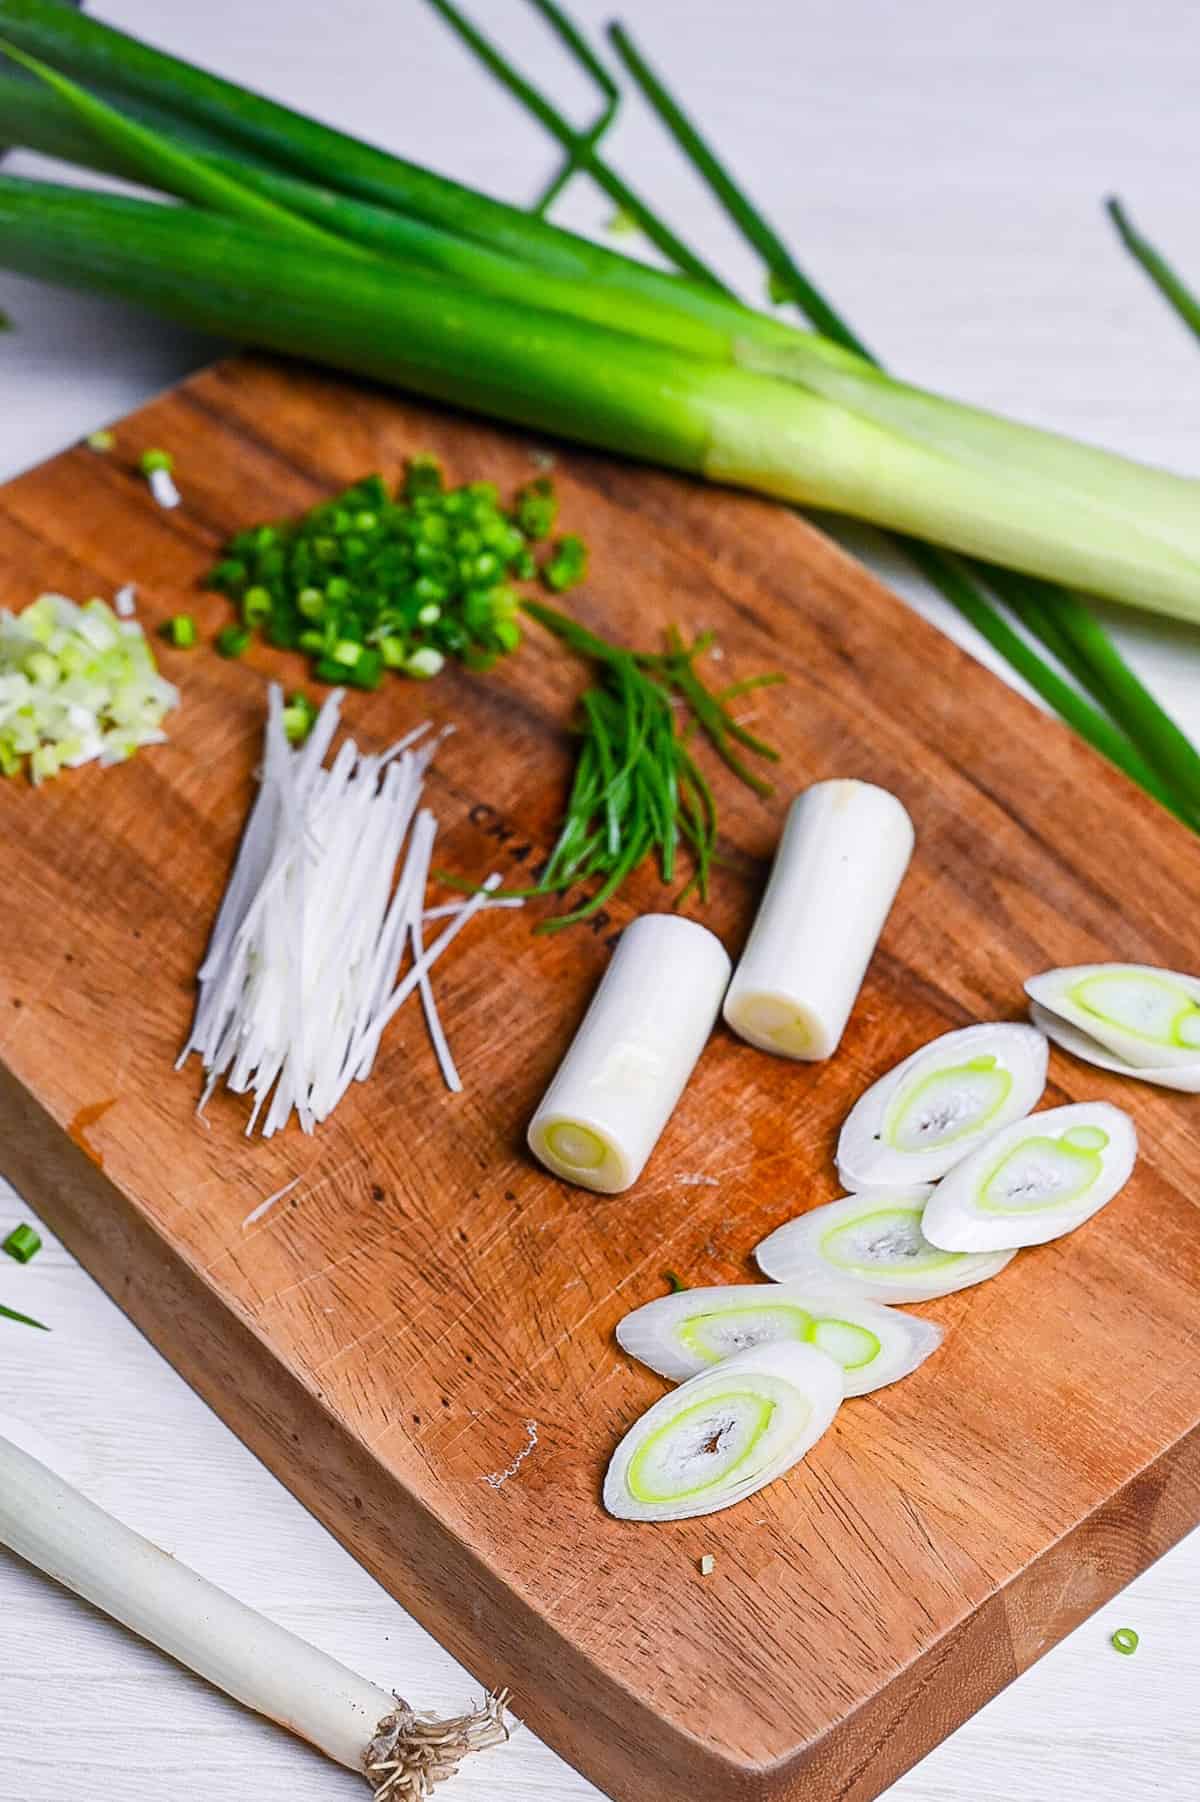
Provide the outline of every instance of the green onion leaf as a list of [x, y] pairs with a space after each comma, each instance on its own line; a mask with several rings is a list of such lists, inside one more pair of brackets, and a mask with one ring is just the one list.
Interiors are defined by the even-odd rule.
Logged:
[[258, 194], [230, 176], [208, 166], [164, 136], [125, 115], [46, 64], [12, 44], [0, 39], [0, 54], [8, 57], [52, 89], [92, 132], [116, 152], [130, 177], [167, 189], [179, 197], [228, 215], [243, 218], [298, 240], [355, 255], [365, 254]]
[[1120, 201], [1114, 197], [1106, 201], [1106, 209], [1126, 248], [1145, 271], [1159, 291], [1184, 323], [1196, 336], [1200, 338], [1200, 301], [1156, 248], [1138, 230], [1125, 211]]
[[51, 1330], [38, 1320], [13, 1310], [0, 1304], [0, 1317], [43, 1331]]

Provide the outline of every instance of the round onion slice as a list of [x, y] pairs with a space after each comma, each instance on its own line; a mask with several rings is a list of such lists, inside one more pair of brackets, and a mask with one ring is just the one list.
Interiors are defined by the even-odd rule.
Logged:
[[1096, 1067], [1124, 1076], [1181, 1092], [1200, 1093], [1200, 1062], [1183, 1067], [1139, 1067], [1127, 1063], [1102, 1047], [1086, 1033], [1051, 1013], [1036, 1002], [1030, 1002], [1030, 1013], [1034, 1023], [1046, 1036], [1066, 1052]]
[[948, 1251], [930, 1242], [923, 1232], [924, 1211], [932, 1191], [927, 1185], [852, 1195], [812, 1210], [776, 1230], [760, 1243], [754, 1254], [762, 1272], [776, 1281], [881, 1302], [920, 1302], [932, 1300], [990, 1278], [999, 1272], [1014, 1254], [1011, 1249], [973, 1257]]
[[997, 1135], [941, 1181], [926, 1207], [924, 1227], [929, 1240], [951, 1251], [977, 1253], [999, 1248], [1046, 1243], [1079, 1226], [1113, 1198], [1128, 1179], [1136, 1158], [1137, 1142], [1134, 1124], [1123, 1111], [1105, 1102], [1073, 1104], [1035, 1114]]
[[1025, 982], [1026, 993], [1039, 1007], [1073, 1026], [1126, 1065], [1143, 1070], [1200, 1069], [1200, 978], [1150, 966], [1112, 963], [1067, 967], [1042, 973]]
[[911, 1373], [936, 1349], [944, 1335], [937, 1325], [857, 1297], [810, 1290], [802, 1284], [759, 1284], [697, 1288], [659, 1297], [624, 1317], [615, 1332], [622, 1348], [672, 1382], [682, 1382], [744, 1351], [774, 1343], [814, 1344], [843, 1367], [846, 1397], [866, 1394]]
[[637, 1520], [676, 1520], [717, 1512], [753, 1494], [797, 1463], [826, 1430], [844, 1397], [842, 1368], [831, 1356], [809, 1344], [784, 1343], [751, 1348], [692, 1378], [657, 1402], [628, 1432], [612, 1457], [604, 1485], [604, 1505], [616, 1517]]
[[837, 1153], [839, 1179], [851, 1191], [936, 1181], [986, 1138], [1029, 1113], [1044, 1091], [1048, 1054], [1046, 1039], [1033, 1026], [990, 1022], [944, 1034], [911, 1055], [868, 1089], [851, 1111], [842, 1128]]

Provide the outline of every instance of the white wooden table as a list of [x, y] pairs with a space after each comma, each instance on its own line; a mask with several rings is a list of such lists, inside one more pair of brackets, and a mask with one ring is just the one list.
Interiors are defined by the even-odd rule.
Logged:
[[[1144, 0], [1137, 8], [1076, 0], [1007, 0], [1002, 9], [942, 0], [740, 0], [642, 0], [629, 20], [793, 243], [868, 339], [910, 377], [1194, 473], [1199, 466], [1200, 354], [1111, 241], [1098, 202], [1113, 187], [1200, 283], [1200, 123], [1194, 99], [1200, 25], [1190, 0]], [[420, 1704], [453, 1710], [474, 1691], [465, 1673], [368, 1578], [181, 1383], [65, 1252], [51, 1245], [26, 1271], [0, 1259], [0, 1300], [39, 1315], [55, 1329], [48, 1337], [0, 1322], [0, 1410], [99, 1500], [234, 1592]], [[361, 1785], [220, 1698], [0, 1553], [0, 1802], [53, 1802], [77, 1789], [98, 1801], [323, 1802], [362, 1795]], [[1193, 1536], [957, 1733], [890, 1792], [892, 1802], [1058, 1802], [1192, 1802], [1200, 1789], [1200, 1535]], [[107, 17], [457, 175], [519, 200], [533, 193], [548, 164], [545, 143], [423, 8], [343, 0], [218, 0], [178, 9], [154, 0], [109, 0]], [[0, 277], [0, 301], [19, 331], [0, 340], [0, 474], [14, 472], [127, 409], [217, 348], [112, 306]], [[632, 104], [612, 142], [622, 165], [733, 279], [758, 292], [752, 265], [644, 114]], [[582, 1802], [598, 1793], [528, 1733], [464, 1771], [454, 1791], [467, 1802]], [[1121, 642], [1194, 736], [1200, 737], [1200, 637], [1129, 615], [1118, 628]], [[477, 0], [476, 13], [571, 103], [585, 96], [518, 0]], [[883, 558], [867, 532], [845, 535], [929, 615], [964, 636], [938, 603]], [[559, 211], [565, 222], [595, 228], [610, 208], [581, 185]], [[1143, 1636], [1136, 1657], [1119, 1658], [1106, 1641], [1124, 1623]], [[0, 1235], [28, 1210], [0, 1190]], [[602, 24], [604, 0], [576, 0], [579, 17]], [[7, 584], [0, 605], [30, 598]]]

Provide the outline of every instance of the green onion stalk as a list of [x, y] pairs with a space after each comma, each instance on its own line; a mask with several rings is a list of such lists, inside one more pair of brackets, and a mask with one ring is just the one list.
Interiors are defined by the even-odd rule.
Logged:
[[[511, 255], [428, 222], [348, 195], [229, 152], [218, 133], [138, 99], [133, 105], [139, 118], [169, 139], [179, 138], [199, 161], [269, 200], [329, 227], [333, 232], [394, 259], [409, 259], [502, 296], [524, 300], [529, 288], [529, 266]], [[627, 271], [651, 293], [615, 291], [604, 279], [583, 281], [540, 268], [537, 292], [539, 305], [607, 323], [721, 360], [730, 360], [749, 323], [779, 344], [793, 337], [732, 300], [723, 305], [711, 289], [695, 294], [630, 262]], [[926, 576], [1054, 710], [1086, 740], [1167, 805], [1177, 805], [1141, 755], [1104, 715], [1086, 703], [1014, 630], [954, 561], [930, 546], [907, 545], [909, 555]], [[120, 131], [97, 131], [98, 113], [81, 113], [61, 86], [41, 86], [0, 74], [1, 135], [43, 153], [126, 178], [138, 179], [144, 172], [143, 160], [132, 161]], [[534, 0], [591, 73], [600, 68], [569, 21], [549, 0]], [[158, 174], [158, 185], [186, 195], [194, 183], [178, 184], [179, 163], [166, 157]], [[853, 350], [860, 347], [828, 308], [824, 315], [836, 340]], [[606, 111], [587, 134], [591, 150], [612, 112], [613, 83], [606, 83]], [[600, 252], [600, 275], [606, 276], [625, 262]], [[570, 170], [571, 158], [541, 199], [543, 209]], [[595, 247], [578, 240], [574, 253], [587, 260]], [[1050, 627], [1043, 618], [1040, 635], [1047, 640]], [[691, 310], [679, 310], [681, 297]]]
[[[844, 400], [561, 314], [447, 281], [421, 268], [323, 255], [230, 217], [0, 177], [0, 262], [25, 274], [132, 299], [195, 327], [235, 335], [533, 427], [809, 505], [849, 513], [997, 560], [1013, 558], [1039, 573], [1188, 619], [1200, 616], [1200, 485], [1163, 475], [1164, 503], [1151, 517], [1143, 493], [1157, 473], [1014, 426], [1013, 466], [1002, 455], [1004, 427], [966, 412], [957, 456], [936, 435], [953, 407], [916, 396], [933, 423], [928, 433], [900, 430], [900, 403], [891, 429]], [[1193, 519], [1187, 520], [1175, 491], [1193, 494]], [[1073, 450], [1082, 467], [1068, 480]]]
[[[1096, 618], [1069, 589], [1016, 571], [980, 563], [958, 567], [933, 547], [899, 539], [899, 545], [933, 585], [988, 638], [1058, 711], [1054, 686], [1039, 659], [1031, 670], [1028, 652], [1012, 656], [1005, 640], [1015, 637], [989, 603], [980, 583], [1005, 602], [1019, 621], [1107, 711], [1135, 745], [1146, 751], [1165, 786], [1183, 801], [1168, 800], [1185, 817], [1194, 816], [1200, 800], [1200, 753], [1126, 663]], [[610, 40], [637, 86], [743, 237], [759, 253], [775, 293], [794, 302], [818, 331], [877, 367], [880, 363], [829, 300], [799, 266], [775, 230], [746, 195], [637, 48], [625, 27], [615, 23], [609, 29]], [[1130, 245], [1155, 275], [1166, 266], [1135, 233], [1115, 201], [1109, 208]], [[1085, 718], [1081, 733], [1162, 798], [1161, 785], [1147, 785], [1124, 753], [1113, 754], [1108, 734], [1095, 732], [1094, 720]], [[1167, 297], [1177, 302], [1181, 285], [1175, 277]]]
[[[1200, 800], [1200, 754], [1135, 675], [1091, 614], [1069, 590], [1013, 571], [962, 562], [921, 541], [893, 533], [893, 542], [941, 594], [1084, 739], [1193, 825]], [[798, 265], [777, 233], [750, 200], [620, 26], [613, 25], [608, 34], [629, 74], [738, 230], [763, 261], [773, 300], [792, 300], [827, 339], [868, 363], [878, 364], [861, 339]], [[430, 1], [495, 77], [563, 143], [571, 129], [546, 96], [533, 90], [497, 47], [487, 42], [448, 0]], [[590, 76], [596, 79], [596, 60], [588, 45], [551, 0], [532, 0]], [[1090, 705], [1018, 634], [988, 596], [984, 582], [1105, 711]], [[604, 183], [597, 162], [597, 133], [588, 140], [588, 171]]]
[[[525, 291], [460, 250], [457, 268], [397, 251], [369, 257], [312, 242], [211, 192], [203, 198], [188, 171], [189, 204], [173, 207], [8, 178], [0, 182], [0, 264], [33, 276], [131, 298], [187, 323], [330, 364], [532, 427], [805, 504], [849, 513], [956, 549], [1185, 619], [1200, 618], [1200, 484], [994, 418], [893, 381], [841, 346], [763, 316], [702, 283], [656, 272], [251, 95], [48, 0], [0, 0], [0, 36], [59, 70], [217, 133], [232, 154], [270, 162], [281, 174], [326, 187], [526, 267]], [[127, 154], [102, 113], [85, 118], [62, 88], [53, 90], [108, 157]], [[615, 299], [605, 319], [593, 317], [583, 291], [599, 282]], [[348, 238], [336, 199], [325, 205], [322, 229]], [[164, 186], [180, 185], [179, 144], [159, 172]], [[560, 278], [547, 303], [544, 273]]]

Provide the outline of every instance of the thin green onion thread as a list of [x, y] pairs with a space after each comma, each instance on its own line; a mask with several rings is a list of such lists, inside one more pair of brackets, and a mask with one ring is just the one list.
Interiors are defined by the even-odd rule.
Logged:
[[1106, 210], [1125, 247], [1147, 274], [1160, 293], [1191, 332], [1200, 338], [1200, 301], [1154, 245], [1141, 234], [1128, 215], [1119, 199], [1112, 197], [1106, 203]]
[[[576, 169], [587, 174], [623, 212], [635, 220], [648, 239], [678, 268], [698, 281], [717, 287], [723, 286], [713, 270], [674, 233], [598, 153], [595, 143], [575, 132], [570, 123], [544, 93], [527, 81], [503, 54], [450, 0], [427, 0], [491, 74], [554, 136], [573, 160]], [[576, 57], [583, 37], [558, 8], [554, 11], [567, 30], [559, 34]], [[591, 70], [591, 53], [584, 66]]]
[[618, 87], [573, 22], [553, 0], [530, 0], [556, 35], [591, 77], [601, 96], [600, 109], [590, 125], [577, 134], [575, 143], [567, 152], [559, 169], [545, 186], [531, 209], [535, 216], [544, 217], [580, 167], [581, 153], [586, 156], [598, 146], [615, 118], [620, 98]]

